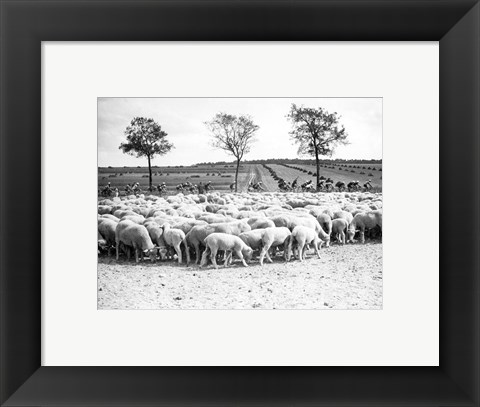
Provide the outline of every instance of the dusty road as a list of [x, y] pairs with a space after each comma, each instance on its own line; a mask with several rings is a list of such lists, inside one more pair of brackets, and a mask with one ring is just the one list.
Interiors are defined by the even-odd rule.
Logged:
[[271, 265], [267, 263], [261, 268], [256, 260], [247, 268], [243, 267], [236, 259], [233, 266], [216, 270], [210, 265], [205, 268], [175, 264], [171, 262], [143, 263], [137, 264], [124, 261], [115, 262], [114, 258], [100, 257], [98, 265], [98, 309], [263, 309], [381, 309], [383, 281], [382, 270], [382, 243], [369, 243], [342, 246], [334, 245], [327, 249], [321, 249], [321, 259], [317, 258], [313, 253], [309, 253], [306, 261], [302, 263], [296, 260], [286, 263], [278, 256]]

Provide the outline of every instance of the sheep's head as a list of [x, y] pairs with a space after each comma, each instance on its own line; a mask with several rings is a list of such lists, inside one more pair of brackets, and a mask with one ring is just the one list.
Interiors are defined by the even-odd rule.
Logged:
[[148, 257], [150, 258], [151, 262], [155, 262], [156, 259], [157, 247], [155, 247], [151, 249], [144, 250], [144, 254]]
[[253, 253], [253, 249], [249, 247], [247, 247], [242, 250], [242, 254], [246, 261], [250, 261], [252, 259]]
[[162, 246], [158, 248], [158, 250], [161, 260], [165, 260], [167, 259], [168, 249], [164, 246]]
[[354, 240], [355, 230], [349, 229], [347, 232], [347, 242], [352, 242], [352, 244]]
[[107, 242], [103, 239], [99, 239], [98, 242], [98, 248], [100, 248], [100, 250], [106, 250], [108, 247]]

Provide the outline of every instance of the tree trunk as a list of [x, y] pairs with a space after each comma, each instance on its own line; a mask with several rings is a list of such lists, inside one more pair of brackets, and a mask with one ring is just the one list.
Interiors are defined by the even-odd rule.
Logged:
[[316, 188], [315, 188], [318, 193], [318, 187], [320, 179], [319, 180], [320, 174], [320, 168], [318, 152], [316, 148], [315, 149], [316, 169]]
[[152, 188], [152, 175], [151, 164], [151, 160], [150, 156], [147, 156], [148, 160], [149, 176], [149, 189], [151, 192]]
[[238, 176], [240, 161], [240, 159], [237, 159], [237, 162], [235, 174], [235, 192], [237, 192], [238, 184]]

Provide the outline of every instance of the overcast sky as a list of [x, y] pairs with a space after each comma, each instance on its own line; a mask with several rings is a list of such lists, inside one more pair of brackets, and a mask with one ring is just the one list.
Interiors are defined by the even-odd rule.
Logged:
[[321, 107], [341, 115], [341, 123], [345, 126], [350, 144], [338, 147], [332, 158], [357, 159], [382, 159], [382, 98], [376, 98], [98, 98], [98, 166], [147, 166], [147, 160], [124, 154], [119, 148], [120, 143], [125, 140], [124, 131], [134, 116], [153, 118], [168, 134], [167, 138], [176, 147], [166, 155], [156, 157], [151, 165], [189, 165], [201, 162], [232, 161], [233, 157], [220, 150], [213, 149], [210, 144], [210, 135], [203, 122], [211, 120], [217, 112], [222, 112], [238, 115], [249, 114], [260, 128], [255, 136], [257, 140], [250, 152], [244, 159], [297, 158], [297, 147], [290, 138], [291, 124], [286, 117], [292, 103], [309, 107]]

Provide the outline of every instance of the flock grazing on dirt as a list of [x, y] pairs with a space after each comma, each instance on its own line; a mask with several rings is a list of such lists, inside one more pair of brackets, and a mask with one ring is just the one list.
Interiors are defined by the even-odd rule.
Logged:
[[135, 257], [136, 263], [147, 257], [152, 261], [172, 260], [188, 264], [195, 263], [205, 266], [210, 262], [217, 268], [219, 260], [226, 266], [232, 264], [234, 256], [245, 266], [257, 259], [261, 266], [265, 261], [273, 263], [273, 258], [280, 255], [287, 262], [293, 259], [304, 261], [308, 251], [312, 249], [320, 259], [322, 246], [327, 247], [331, 244], [365, 243], [366, 239], [380, 241], [382, 228], [382, 194], [369, 192], [295, 193], [241, 193], [221, 194], [213, 192], [208, 194], [179, 194], [167, 197], [136, 195], [99, 200], [98, 205], [98, 253], [111, 256], [115, 250], [116, 259]]

